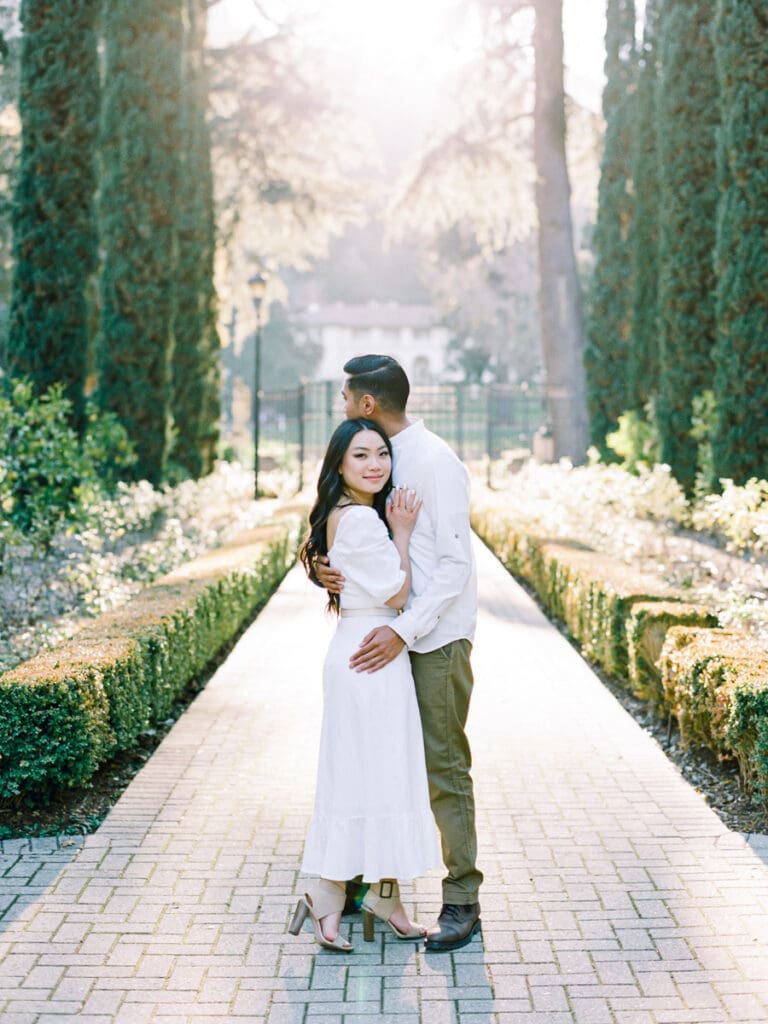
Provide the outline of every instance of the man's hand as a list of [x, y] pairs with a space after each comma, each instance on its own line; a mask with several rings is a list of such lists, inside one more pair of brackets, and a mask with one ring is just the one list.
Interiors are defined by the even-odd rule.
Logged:
[[405, 647], [404, 641], [394, 630], [387, 626], [381, 626], [370, 632], [362, 641], [358, 650], [349, 661], [350, 668], [359, 673], [364, 672], [371, 673], [375, 672], [389, 664]]
[[315, 572], [318, 581], [324, 589], [333, 594], [340, 594], [343, 590], [345, 579], [341, 572], [330, 567], [328, 556], [318, 556], [315, 563]]

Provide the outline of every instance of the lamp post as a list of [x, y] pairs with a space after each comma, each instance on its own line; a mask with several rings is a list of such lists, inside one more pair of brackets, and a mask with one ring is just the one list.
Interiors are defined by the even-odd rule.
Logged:
[[253, 394], [252, 406], [253, 410], [254, 476], [254, 498], [259, 499], [259, 441], [260, 419], [261, 365], [261, 309], [267, 286], [268, 280], [265, 274], [258, 272], [249, 277], [248, 282], [256, 318]]

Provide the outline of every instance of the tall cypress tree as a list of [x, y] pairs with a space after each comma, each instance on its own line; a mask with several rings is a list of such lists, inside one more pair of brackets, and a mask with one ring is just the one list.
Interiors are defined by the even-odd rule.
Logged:
[[660, 21], [658, 108], [660, 261], [659, 288], [660, 393], [656, 411], [662, 442], [662, 457], [686, 491], [691, 493], [695, 481], [697, 444], [690, 434], [693, 398], [711, 385], [713, 369], [712, 350], [715, 335], [714, 280], [713, 258], [717, 193], [715, 154], [717, 124], [719, 120], [717, 83], [711, 30], [716, 0], [665, 0]]
[[593, 243], [595, 266], [591, 289], [585, 357], [588, 386], [588, 402], [591, 440], [604, 453], [606, 434], [615, 428], [619, 416], [627, 407], [627, 355], [630, 324], [632, 262], [628, 241], [632, 212], [630, 145], [632, 126], [632, 95], [635, 55], [635, 0], [608, 0], [606, 42], [606, 86], [602, 97], [606, 128], [598, 200], [598, 211]]
[[22, 61], [19, 104], [22, 123], [22, 150], [13, 217], [15, 262], [6, 361], [11, 373], [29, 376], [40, 391], [60, 381], [72, 403], [74, 424], [83, 426], [84, 390], [89, 343], [87, 290], [90, 276], [96, 271], [97, 247], [94, 195], [96, 186], [95, 155], [100, 90], [96, 22], [99, 5], [90, 0], [24, 0], [21, 10], [23, 28]]
[[718, 167], [720, 187], [715, 262], [717, 277], [717, 337], [715, 346], [717, 423], [713, 443], [714, 470], [717, 477], [729, 477], [742, 484], [753, 476], [768, 478], [768, 46], [768, 20], [764, 0], [719, 0], [715, 25], [715, 54], [720, 89], [722, 122], [718, 135]]
[[176, 191], [179, 181], [177, 156], [183, 33], [182, 0], [106, 0], [104, 19], [105, 51], [105, 78], [102, 139], [101, 227], [105, 255], [101, 283], [103, 308], [98, 343], [99, 398], [102, 406], [118, 414], [139, 454], [134, 474], [156, 483], [163, 479], [171, 434], [171, 372], [176, 266]]
[[628, 406], [640, 413], [658, 388], [658, 161], [656, 115], [657, 41], [657, 0], [646, 0], [643, 42], [639, 61], [635, 99], [635, 114], [631, 148], [631, 155], [634, 207], [629, 239], [632, 262], [631, 327], [629, 345], [627, 376]]
[[207, 122], [208, 85], [204, 54], [206, 23], [206, 0], [187, 0], [187, 28], [184, 51], [180, 157], [181, 167], [177, 201], [178, 260], [177, 265], [177, 309], [174, 324], [175, 347], [173, 361], [173, 414], [177, 439], [171, 458], [195, 479], [210, 471], [215, 457], [220, 410], [219, 387], [219, 341], [216, 325], [216, 297], [214, 283], [215, 227], [210, 137]]

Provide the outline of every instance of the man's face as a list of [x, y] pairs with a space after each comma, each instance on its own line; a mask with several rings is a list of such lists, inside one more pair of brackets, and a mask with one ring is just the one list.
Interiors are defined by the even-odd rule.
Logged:
[[351, 389], [349, 380], [345, 380], [341, 393], [344, 404], [344, 413], [346, 418], [353, 419], [363, 417], [365, 414], [361, 407], [361, 398], [363, 397], [358, 395]]

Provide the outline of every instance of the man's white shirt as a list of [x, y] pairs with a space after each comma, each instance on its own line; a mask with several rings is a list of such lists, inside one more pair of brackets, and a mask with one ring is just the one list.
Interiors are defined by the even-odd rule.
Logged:
[[412, 576], [411, 591], [404, 612], [391, 625], [413, 652], [427, 653], [458, 639], [474, 640], [477, 614], [477, 584], [469, 521], [470, 481], [466, 468], [449, 446], [417, 420], [391, 438], [393, 453], [393, 480], [396, 486], [406, 486], [415, 490], [423, 502], [409, 545]]

